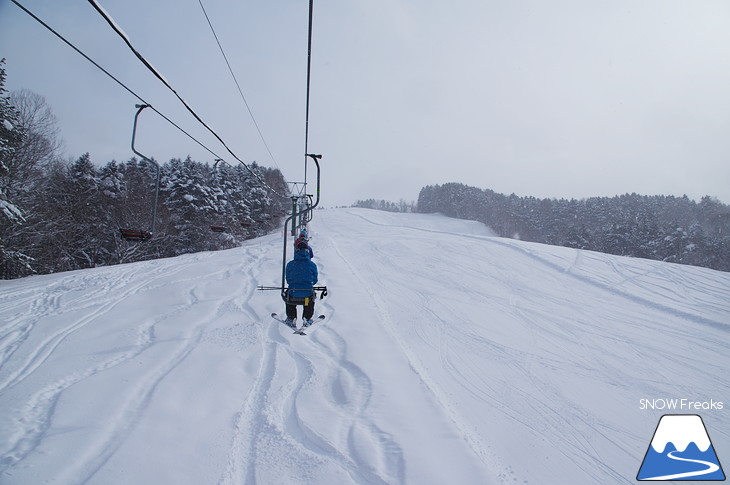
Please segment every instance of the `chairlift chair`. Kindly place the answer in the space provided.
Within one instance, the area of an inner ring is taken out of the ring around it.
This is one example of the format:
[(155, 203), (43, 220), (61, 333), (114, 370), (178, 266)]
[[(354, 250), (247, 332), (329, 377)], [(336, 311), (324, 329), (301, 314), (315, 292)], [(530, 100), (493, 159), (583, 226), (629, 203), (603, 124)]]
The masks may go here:
[(152, 235), (150, 232), (142, 230), (124, 229), (120, 228), (119, 230), (122, 238), (127, 241), (134, 242), (138, 242), (147, 240), (151, 239)]
[(309, 305), (310, 301), (318, 299), (317, 291), (320, 291), (319, 299), (323, 299), (328, 293), (326, 286), (317, 286), (312, 288), (312, 295), (307, 297), (294, 297), (289, 295), (289, 291), (298, 290), (294, 288), (286, 288), (282, 290), (282, 298), (285, 304), (292, 305), (301, 306), (305, 306)]
[(136, 131), (138, 118), (141, 111), (150, 106), (145, 104), (139, 105), (135, 105), (138, 110), (135, 115), (132, 136), (131, 147), (133, 152), (147, 162), (156, 167), (156, 173), (155, 194), (152, 211), (151, 227), (149, 231), (129, 229), (120, 228), (120, 233), (122, 238), (127, 241), (134, 242), (139, 242), (151, 239), (155, 229), (157, 207), (159, 196), (160, 168), (159, 164), (153, 160), (138, 152), (135, 148)]

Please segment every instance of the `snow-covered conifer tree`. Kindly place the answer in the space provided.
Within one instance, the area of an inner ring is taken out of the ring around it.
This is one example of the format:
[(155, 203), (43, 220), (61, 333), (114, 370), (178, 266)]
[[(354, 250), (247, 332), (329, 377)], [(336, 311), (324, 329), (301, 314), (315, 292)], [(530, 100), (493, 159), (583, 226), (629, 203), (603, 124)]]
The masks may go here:
[(19, 127), (19, 113), (12, 105), (9, 98), (6, 94), (5, 85), (6, 76), (3, 58), (0, 62), (0, 278), (10, 278), (21, 272), (30, 271), (30, 258), (16, 248), (11, 247), (7, 242), (8, 236), (25, 220), (22, 210), (9, 198), (8, 191), (11, 178), (10, 163), (15, 151), (23, 141), (23, 133)]

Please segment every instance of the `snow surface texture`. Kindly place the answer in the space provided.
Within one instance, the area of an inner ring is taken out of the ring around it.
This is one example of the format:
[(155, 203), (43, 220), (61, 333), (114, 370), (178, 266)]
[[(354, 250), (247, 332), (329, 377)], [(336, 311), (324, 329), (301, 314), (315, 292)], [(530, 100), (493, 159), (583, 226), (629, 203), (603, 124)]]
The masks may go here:
[[(277, 292), (257, 292), (257, 284), (276, 285), (281, 273), (281, 234), (265, 236), (233, 250), (0, 282), (0, 483), (5, 484), (478, 484), (632, 484), (663, 410), (640, 410), (639, 399), (674, 398), (729, 400), (730, 273), (494, 238), (483, 225), (434, 215), (396, 214), (358, 209), (317, 210), (310, 231), (321, 282), (331, 294), (315, 307), (328, 318), (301, 337), (268, 316), (284, 309)], [(700, 411), (721, 461), (730, 462), (730, 419), (727, 410)]]

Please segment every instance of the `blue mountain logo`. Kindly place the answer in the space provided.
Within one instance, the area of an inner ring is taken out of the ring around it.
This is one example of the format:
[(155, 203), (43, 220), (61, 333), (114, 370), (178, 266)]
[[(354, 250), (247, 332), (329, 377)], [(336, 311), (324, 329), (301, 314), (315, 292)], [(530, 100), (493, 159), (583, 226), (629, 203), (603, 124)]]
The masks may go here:
[(638, 481), (690, 480), (701, 481), (724, 481), (726, 478), (701, 417), (697, 415), (664, 415), (660, 419), (637, 476)]

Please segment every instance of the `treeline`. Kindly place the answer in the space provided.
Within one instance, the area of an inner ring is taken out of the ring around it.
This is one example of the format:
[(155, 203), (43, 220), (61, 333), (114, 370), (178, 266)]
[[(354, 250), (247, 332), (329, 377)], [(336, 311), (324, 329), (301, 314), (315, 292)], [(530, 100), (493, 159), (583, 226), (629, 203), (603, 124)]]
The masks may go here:
[(364, 208), (380, 210), (391, 212), (398, 212), (405, 213), (416, 212), (416, 204), (412, 202), (409, 203), (402, 199), (398, 203), (384, 200), (368, 199), (364, 200), (359, 200), (354, 203), (352, 207)]
[[(240, 164), (233, 167), (221, 162), (214, 166), (189, 159), (173, 159), (161, 165), (159, 195), (155, 205), (156, 166), (134, 158), (122, 163), (112, 161), (100, 167), (93, 163), (88, 153), (72, 161), (59, 160), (55, 118), (41, 97), (25, 90), (8, 96), (4, 89), (5, 71), (0, 60), (0, 278), (5, 279), (171, 256), (200, 251), (225, 249), (240, 245), (246, 239), (265, 234), (275, 229), (289, 204), (287, 185), (280, 171), (259, 166), (255, 163), (248, 165), (255, 176)], [(150, 239), (138, 243), (122, 239), (120, 229), (153, 232)], [(152, 231), (153, 209), (156, 214), (154, 231)]]
[[(242, 166), (233, 168), (226, 165), (215, 167), (188, 159), (174, 159), (162, 165), (153, 237), (147, 241), (131, 242), (122, 239), (120, 229), (151, 231), (155, 194), (156, 168), (151, 164), (133, 159), (123, 163), (111, 162), (98, 169), (86, 154), (70, 164), (54, 163), (47, 167), (34, 185), (16, 194), (13, 202), (23, 216), (21, 221), (2, 227), (6, 255), (0, 268), (0, 275), (5, 279), (37, 273), (47, 273), (179, 255), (193, 252), (225, 249), (238, 246), (246, 239), (265, 234), (278, 227), (288, 200), (271, 194)], [(266, 184), (283, 194), (288, 190), (280, 172), (252, 164), (251, 168)]]
[(417, 206), (420, 213), (440, 212), (447, 216), (483, 222), (501, 236), (548, 244), (706, 267), (730, 272), (730, 207), (708, 196), (696, 202), (687, 197), (627, 195), (612, 197), (596, 197), (582, 200), (544, 199), (506, 195), (457, 183), (449, 183), (444, 185), (426, 186), (420, 192)]

